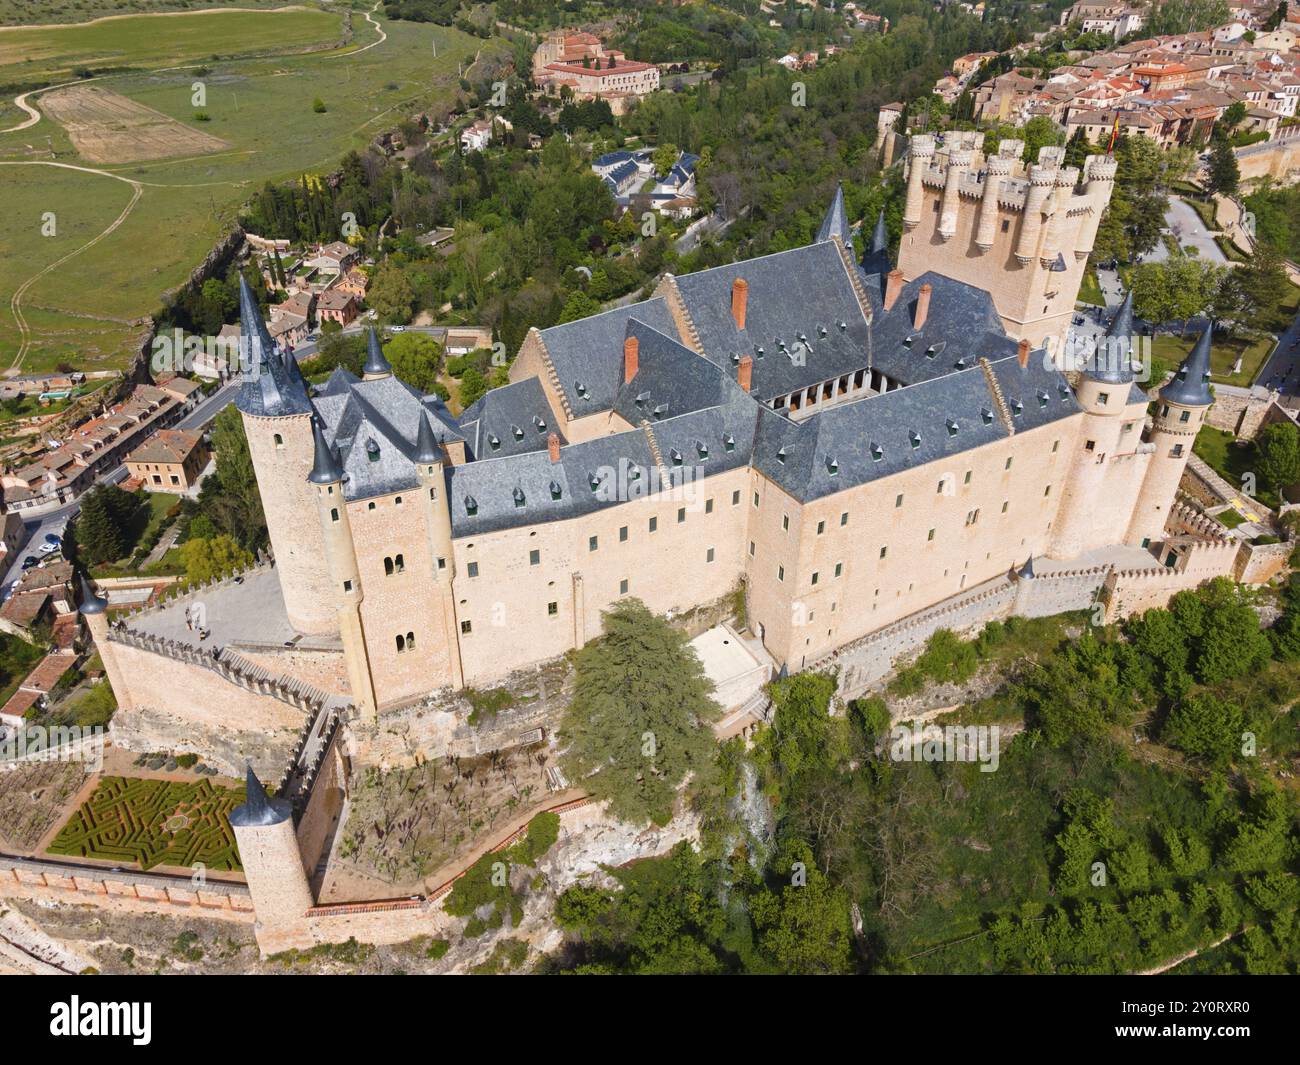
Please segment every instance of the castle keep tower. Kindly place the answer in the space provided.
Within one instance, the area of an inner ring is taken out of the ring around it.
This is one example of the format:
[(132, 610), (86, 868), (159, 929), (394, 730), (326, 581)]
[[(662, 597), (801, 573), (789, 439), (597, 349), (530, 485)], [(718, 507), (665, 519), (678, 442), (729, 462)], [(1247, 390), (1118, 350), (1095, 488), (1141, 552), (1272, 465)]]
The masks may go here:
[(1163, 539), (1165, 526), (1196, 436), (1213, 399), (1209, 389), (1211, 344), (1213, 326), (1211, 322), (1172, 379), (1161, 390), (1148, 440), (1154, 449), (1127, 536), (1127, 542), (1144, 545)]
[(372, 721), (377, 717), (374, 683), (361, 615), (361, 606), (364, 595), (343, 488), (344, 477), (337, 451), (325, 439), (319, 420), (312, 419), (314, 453), (313, 467), (308, 479), (316, 491), (320, 527), (325, 549), (324, 560), (333, 584), (333, 600), (336, 605), (338, 630), (342, 639), (352, 701), (363, 720)]
[(250, 288), (240, 279), (241, 342), (244, 379), (236, 404), (241, 413), (261, 497), (288, 619), (297, 631), (314, 635), (333, 634), (337, 627), (328, 572), (320, 563), (325, 548), (316, 514), (315, 493), (307, 479), (313, 464), (312, 409), (306, 385), (293, 356), (283, 357), (274, 346)]
[(899, 268), (909, 281), (929, 270), (988, 290), (1009, 334), (1055, 353), (1066, 335), (1087, 256), (1092, 249), (1100, 219), (1113, 191), (1115, 161), (1097, 155), (1088, 160), (1081, 185), (1077, 169), (1062, 166), (1064, 149), (1044, 146), (1035, 165), (1021, 165), (1022, 141), (1002, 140), (996, 155), (986, 158), (979, 149), (983, 138), (978, 132), (953, 132), (939, 147), (931, 134), (911, 137), (903, 236), (899, 251)]
[(247, 772), (245, 803), (233, 810), (229, 818), (256, 913), (255, 933), (263, 956), (294, 948), (303, 949), (314, 945), (307, 918), (307, 911), (315, 904), (302, 862), (291, 808), (286, 801), (269, 798), (250, 766)]

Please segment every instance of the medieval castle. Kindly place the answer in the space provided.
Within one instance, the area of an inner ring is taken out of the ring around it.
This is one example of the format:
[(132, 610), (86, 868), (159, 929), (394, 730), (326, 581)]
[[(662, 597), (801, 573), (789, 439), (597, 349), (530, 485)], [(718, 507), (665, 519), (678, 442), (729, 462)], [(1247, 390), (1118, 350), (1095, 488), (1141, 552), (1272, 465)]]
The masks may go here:
[[(373, 333), (361, 378), (340, 369), (315, 388), (272, 342), (247, 289), (240, 308), (251, 364), (238, 401), (269, 527), (274, 563), (152, 609), (112, 620), (89, 588), (84, 608), (118, 699), (117, 742), (146, 749), (195, 750), (237, 772), (247, 762), (280, 786), (271, 800), (252, 776), (248, 803), (233, 819), (265, 950), (338, 934), (307, 884), (344, 806), (353, 766), (442, 754), (467, 734), (456, 692), (508, 683), (600, 635), (602, 610), (631, 595), (660, 613), (734, 620), (776, 670), (838, 666), (842, 693), (856, 695), (938, 626), (968, 627), (1000, 613), (1049, 613), (1101, 603), (1110, 617), (1147, 608), (1236, 566), (1235, 551), (1198, 512), (1175, 499), (1194, 438), (1210, 404), (1208, 331), (1155, 400), (1134, 383), (1132, 307), (1126, 302), (1086, 366), (1061, 362), (1080, 279), (1113, 184), (1114, 161), (1094, 155), (1081, 176), (1049, 147), (1026, 169), (1014, 140), (986, 159), (963, 135), (911, 138), (901, 250), (894, 268), (882, 214), (859, 262), (840, 193), (811, 245), (660, 282), (651, 299), (527, 335), (505, 384), (459, 415), (395, 378)], [(206, 612), (204, 644), (180, 617)], [(349, 923), (346, 935), (389, 935)], [(426, 730), (411, 742), (413, 714)]]

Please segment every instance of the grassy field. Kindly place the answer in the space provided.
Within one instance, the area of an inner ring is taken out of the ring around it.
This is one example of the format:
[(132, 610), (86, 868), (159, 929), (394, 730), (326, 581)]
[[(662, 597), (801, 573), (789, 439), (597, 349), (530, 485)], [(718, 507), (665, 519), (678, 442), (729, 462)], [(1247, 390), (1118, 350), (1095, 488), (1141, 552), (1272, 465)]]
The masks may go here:
[[(196, 7), (203, 9), (233, 7), (240, 8), (277, 8), (286, 6), (286, 0), (203, 0), (196, 4), (194, 0), (38, 0), (0, 0), (0, 26), (19, 25), (38, 25), (82, 23), (97, 19), (123, 15), (190, 10)], [(300, 0), (307, 4), (311, 0)]]
[(78, 68), (122, 67), (157, 68), (212, 57), (319, 47), (339, 43), (343, 34), (341, 14), (304, 7), (272, 11), (228, 11), (126, 16), (73, 25), (0, 27), (0, 84), (31, 84), (72, 79)]
[[(9, 303), (21, 286), (70, 253), (68, 260), (36, 279), (19, 297), (32, 339), (20, 363), (23, 372), (41, 372), (66, 359), (87, 370), (125, 366), (144, 319), (158, 309), (162, 294), (184, 281), (261, 183), (332, 169), (349, 148), (359, 148), (422, 103), (457, 92), (459, 76), (480, 49), (504, 47), (502, 42), (484, 42), (456, 30), (424, 24), (382, 22), (386, 41), (358, 15), (354, 44), (334, 52), (208, 62), (205, 132), (231, 145), (216, 154), (91, 167), (77, 156), (65, 131), (47, 118), (25, 130), (0, 135), (0, 173), (4, 174), (7, 210), (0, 216), (0, 372), (14, 365), (24, 334)], [(105, 76), (94, 83), (195, 128), (191, 70)], [(222, 19), (254, 17), (245, 12), (199, 16), (215, 27)], [(153, 24), (163, 34), (182, 19), (159, 16)], [(40, 235), (48, 212), (58, 221), (54, 236)], [(312, 101), (319, 96), (327, 112), (313, 113)], [(117, 229), (87, 246), (116, 221)]]
[[(1253, 340), (1234, 338), (1216, 341), (1211, 349), (1211, 371), (1213, 381), (1236, 386), (1248, 386), (1258, 372), (1274, 343), (1271, 336)], [(1198, 337), (1190, 331), (1187, 336), (1161, 335), (1153, 338), (1152, 351), (1155, 356), (1176, 367), (1190, 352)], [(1242, 370), (1235, 374), (1230, 371), (1239, 356), (1242, 360)]]

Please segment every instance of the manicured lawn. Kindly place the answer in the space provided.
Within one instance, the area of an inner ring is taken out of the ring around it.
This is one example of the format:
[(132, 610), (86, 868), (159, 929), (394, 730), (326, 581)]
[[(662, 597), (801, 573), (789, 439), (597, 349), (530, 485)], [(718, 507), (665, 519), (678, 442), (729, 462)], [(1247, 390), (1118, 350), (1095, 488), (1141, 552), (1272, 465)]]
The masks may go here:
[[(1239, 444), (1232, 433), (1205, 425), (1199, 430), (1194, 445), (1194, 452), (1231, 485), (1241, 486), (1247, 474), (1253, 474), (1253, 446), (1249, 444)], [(1278, 502), (1276, 494), (1258, 485), (1253, 497), (1265, 506), (1277, 508)]]
[(1104, 297), (1097, 279), (1095, 269), (1090, 262), (1086, 268), (1080, 286), (1077, 301), (1083, 303), (1099, 306), (1104, 306)]
[[(1235, 386), (1249, 386), (1275, 344), (1272, 338), (1248, 339), (1231, 337), (1215, 340), (1211, 352), (1211, 373), (1214, 381)], [(1186, 336), (1160, 335), (1153, 338), (1152, 351), (1155, 357), (1175, 367), (1189, 354), (1199, 335), (1190, 331)], [(1232, 368), (1239, 356), (1243, 360), (1240, 372), (1232, 374)]]
[(1236, 527), (1244, 522), (1245, 518), (1235, 510), (1230, 509), (1222, 512), (1216, 516), (1218, 521), (1222, 524), (1231, 529)]

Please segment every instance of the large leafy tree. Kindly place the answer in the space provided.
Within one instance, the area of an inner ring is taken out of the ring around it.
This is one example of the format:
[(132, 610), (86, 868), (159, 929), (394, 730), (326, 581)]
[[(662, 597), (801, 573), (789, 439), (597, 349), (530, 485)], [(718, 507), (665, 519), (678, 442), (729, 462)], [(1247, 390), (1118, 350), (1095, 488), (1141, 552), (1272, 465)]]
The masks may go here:
[(426, 395), (434, 392), (437, 382), (438, 372), (442, 362), (443, 348), (426, 334), (407, 332), (393, 336), (384, 346), (384, 351), (397, 377)]
[(1276, 490), (1288, 487), (1300, 480), (1300, 431), (1294, 423), (1284, 422), (1266, 426), (1260, 433), (1255, 442), (1255, 467), (1265, 483)]
[(237, 409), (232, 405), (225, 408), (213, 421), (212, 438), (215, 454), (215, 468), (202, 487), (199, 499), (201, 513), (218, 531), (232, 537), (244, 550), (255, 551), (267, 542), (267, 528), (255, 473), (241, 417)]
[(668, 823), (678, 787), (692, 774), (699, 774), (712, 767), (716, 745), (710, 725), (721, 712), (711, 697), (713, 688), (685, 635), (634, 598), (619, 602), (604, 615), (604, 634), (577, 653), (575, 695), (561, 723), (561, 737), (567, 748), (564, 758), (571, 777), (600, 798), (609, 800), (611, 813), (624, 821)]

